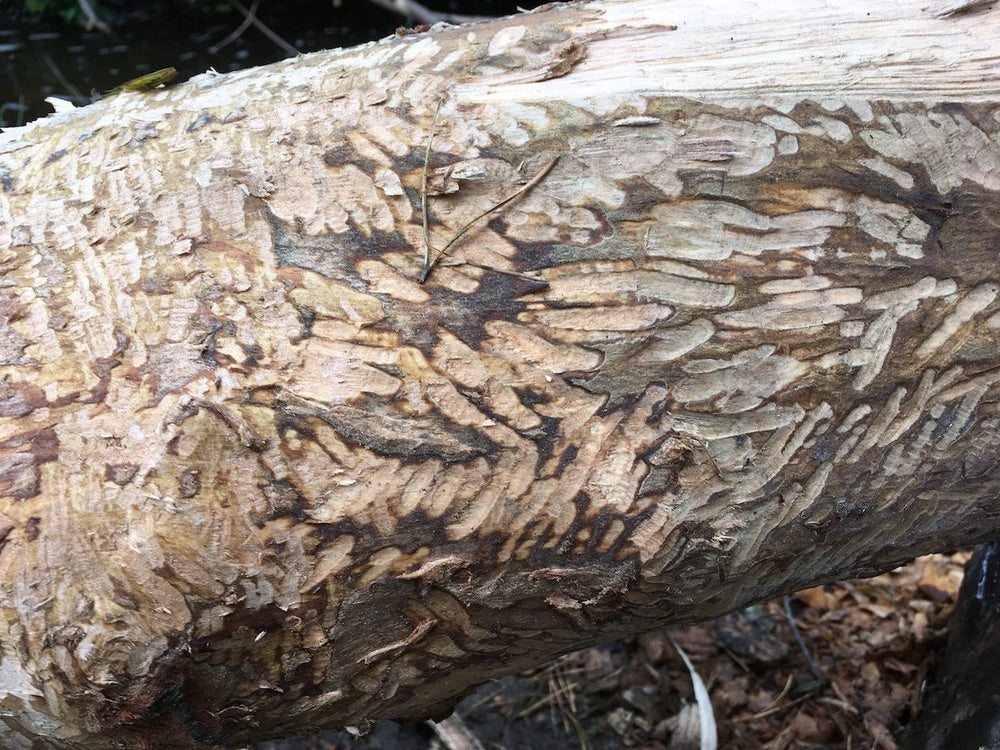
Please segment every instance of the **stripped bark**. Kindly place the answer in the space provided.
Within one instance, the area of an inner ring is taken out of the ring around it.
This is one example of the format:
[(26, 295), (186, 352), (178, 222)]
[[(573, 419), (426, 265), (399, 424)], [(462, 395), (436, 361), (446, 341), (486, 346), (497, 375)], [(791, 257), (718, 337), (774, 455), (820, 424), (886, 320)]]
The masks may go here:
[[(377, 718), (440, 716), (476, 683), (620, 634), (701, 619), (804, 585), (885, 570), (915, 555), (997, 536), (999, 529), (1000, 170), (997, 9), (936, 13), (922, 0), (798, 0), (792, 13), (768, 3), (686, 4), (631, 0), (551, 8), (482, 26), (440, 30), (225, 76), (207, 74), (164, 92), (126, 94), (0, 136), (0, 493), (0, 715), (6, 748), (95, 748), (227, 745)], [(429, 241), (436, 247), (558, 157), (550, 174), (453, 245), (423, 285), (421, 193), (428, 140), (433, 136), (427, 171)]]

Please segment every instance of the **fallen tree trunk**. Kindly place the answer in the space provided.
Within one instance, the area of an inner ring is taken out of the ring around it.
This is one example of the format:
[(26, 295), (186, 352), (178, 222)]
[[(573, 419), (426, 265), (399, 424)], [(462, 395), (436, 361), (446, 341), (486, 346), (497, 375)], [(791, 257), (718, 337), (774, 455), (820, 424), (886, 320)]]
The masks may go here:
[(790, 14), (744, 2), (715, 10), (651, 0), (555, 7), (477, 27), (445, 29), (225, 76), (207, 74), (164, 92), (130, 93), (0, 136), (0, 358), (0, 614), (0, 712), (6, 748), (89, 748), (229, 745), (370, 719), (439, 716), (476, 683), (618, 635), (701, 619), (798, 587), (886, 570), (915, 555), (994, 538), (1000, 530), (998, 448), (1000, 180), (997, 9), (934, 14), (919, 0), (851, 4), (805, 0)]

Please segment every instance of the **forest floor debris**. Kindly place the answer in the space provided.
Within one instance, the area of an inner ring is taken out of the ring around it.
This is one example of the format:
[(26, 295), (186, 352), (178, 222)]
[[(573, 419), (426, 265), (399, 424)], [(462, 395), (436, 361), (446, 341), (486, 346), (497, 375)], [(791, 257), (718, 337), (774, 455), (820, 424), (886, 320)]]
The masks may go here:
[[(793, 594), (788, 602), (815, 669), (795, 640), (781, 598), (713, 621), (669, 631), (658, 631), (569, 654), (529, 674), (507, 677), (482, 686), (459, 705), (456, 714), (466, 730), (487, 750), (526, 750), (549, 747), (612, 750), (627, 748), (663, 750), (680, 746), (678, 733), (689, 731), (694, 697), (689, 672), (669, 640), (671, 636), (687, 654), (709, 690), (718, 730), (719, 747), (741, 750), (895, 750), (908, 721), (919, 710), (922, 684), (936, 652), (944, 648), (950, 611), (956, 599), (968, 553), (926, 556), (885, 575), (813, 588)], [(251, 750), (429, 750), (447, 747), (432, 725), (378, 722), (367, 736), (358, 738), (343, 732), (326, 732), (309, 738), (261, 743)]]

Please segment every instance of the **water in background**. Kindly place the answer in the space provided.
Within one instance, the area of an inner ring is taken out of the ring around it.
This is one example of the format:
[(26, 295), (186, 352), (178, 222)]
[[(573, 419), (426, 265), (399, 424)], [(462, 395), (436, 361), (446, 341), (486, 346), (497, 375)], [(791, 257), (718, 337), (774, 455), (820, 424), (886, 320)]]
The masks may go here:
[[(23, 0), (0, 0), (0, 127), (16, 126), (53, 112), (44, 100), (48, 95), (68, 99), (79, 105), (123, 82), (165, 67), (176, 67), (180, 82), (212, 68), (222, 73), (281, 60), (292, 52), (267, 37), (251, 24), (232, 42), (216, 50), (245, 20), (227, 0), (212, 4), (185, 0), (162, 0), (158, 3), (126, 3), (110, 18), (111, 34), (66, 25), (55, 18), (40, 19), (23, 11)], [(363, 0), (344, 0), (338, 8), (329, 0), (261, 0), (255, 16), (300, 53), (349, 46), (391, 35), (397, 27), (417, 22)], [(437, 11), (492, 16), (516, 12), (516, 7), (535, 7), (539, 2), (512, 2), (508, 0), (449, 0), (423, 2)], [(101, 7), (114, 9), (114, 3), (108, 0)]]

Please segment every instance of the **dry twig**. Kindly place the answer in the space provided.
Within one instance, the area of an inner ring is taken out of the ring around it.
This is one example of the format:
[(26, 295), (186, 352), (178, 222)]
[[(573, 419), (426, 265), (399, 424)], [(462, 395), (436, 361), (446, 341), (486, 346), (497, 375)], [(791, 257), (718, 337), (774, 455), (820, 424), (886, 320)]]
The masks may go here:
[(263, 34), (272, 41), (283, 49), (290, 57), (300, 53), (295, 47), (288, 43), (256, 17), (255, 12), (248, 9), (238, 0), (228, 0), (231, 5), (244, 15), (248, 22), (252, 24)]
[(207, 49), (210, 54), (214, 54), (240, 37), (251, 24), (256, 15), (261, 0), (254, 0), (249, 10), (249, 12), (239, 26), (231, 33), (221, 41)]
[(437, 263), (462, 236), (480, 220), (494, 213), (529, 191), (545, 177), (558, 160), (558, 156), (547, 162), (535, 176), (513, 193), (479, 214), (458, 230), (438, 252), (433, 259), (425, 258), (425, 264), (419, 280), (421, 283), (425, 282), (433, 268)]
[(442, 101), (439, 99), (433, 118), (426, 148), (421, 181), (421, 204), (423, 231), (423, 267), (421, 281), (425, 279), (430, 269), (430, 247), (428, 221), (427, 190), (428, 168), (432, 145)]
[(117, 38), (115, 34), (109, 25), (100, 19), (89, 0), (78, 0), (78, 4), (81, 10), (87, 19), (87, 29), (96, 28), (110, 38)]
[(440, 13), (429, 9), (414, 0), (369, 0), (375, 5), (395, 12), (404, 17), (413, 19), (421, 23), (431, 24), (442, 22), (459, 24), (485, 21), (491, 18), (487, 16), (480, 16), (444, 13)]

